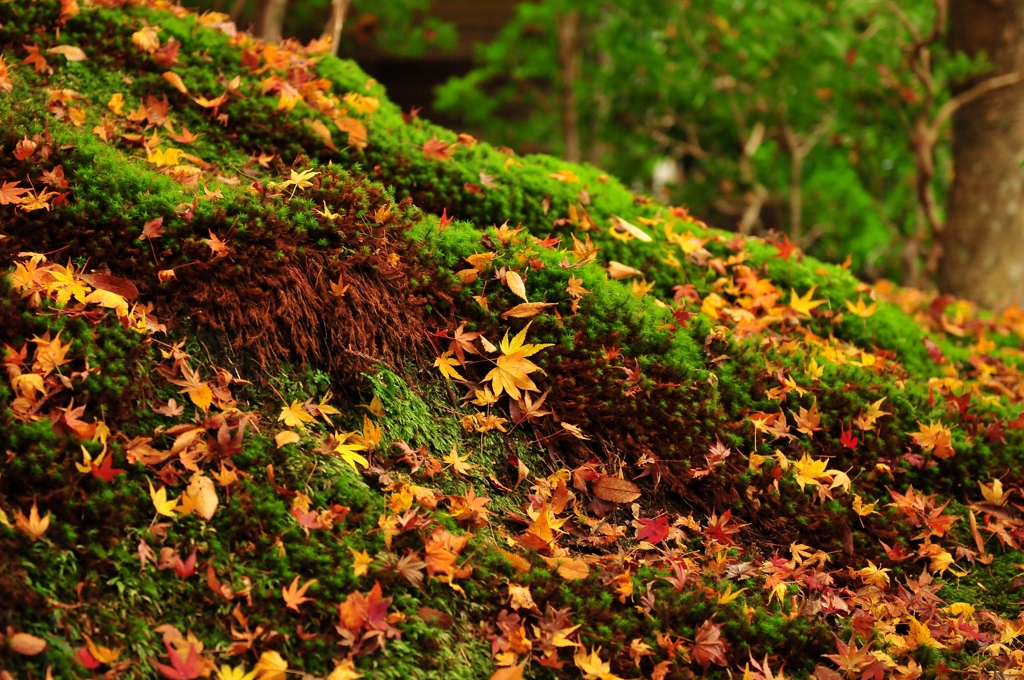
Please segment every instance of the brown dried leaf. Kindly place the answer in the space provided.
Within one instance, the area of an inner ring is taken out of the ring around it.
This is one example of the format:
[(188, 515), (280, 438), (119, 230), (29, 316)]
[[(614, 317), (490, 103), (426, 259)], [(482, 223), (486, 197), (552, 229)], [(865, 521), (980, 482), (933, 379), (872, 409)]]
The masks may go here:
[(46, 650), (47, 646), (46, 641), (39, 637), (25, 633), (16, 633), (8, 638), (8, 644), (11, 649), (19, 654), (27, 656), (34, 656), (39, 654)]
[(641, 492), (638, 486), (628, 480), (602, 475), (592, 483), (591, 488), (592, 492), (598, 499), (615, 503), (631, 503), (640, 498)]
[(529, 318), (535, 316), (540, 313), (545, 309), (549, 307), (555, 306), (556, 303), (527, 302), (519, 304), (501, 314), (502, 319), (513, 318)]

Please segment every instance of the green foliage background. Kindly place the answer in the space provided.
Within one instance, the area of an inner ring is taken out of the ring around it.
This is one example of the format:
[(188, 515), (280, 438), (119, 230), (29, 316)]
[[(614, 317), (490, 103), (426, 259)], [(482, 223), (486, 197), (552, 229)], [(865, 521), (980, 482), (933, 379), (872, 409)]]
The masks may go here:
[[(520, 5), (516, 16), (494, 43), (478, 48), (479, 67), (465, 77), (452, 80), (438, 90), (438, 106), (459, 113), (493, 142), (556, 153), (565, 151), (558, 92), (568, 85), (577, 91), (583, 159), (603, 166), (637, 188), (652, 189), (651, 173), (659, 159), (677, 166), (680, 181), (659, 192), (658, 199), (683, 204), (718, 227), (735, 228), (750, 197), (764, 191), (765, 201), (752, 231), (792, 231), (791, 200), (793, 150), (787, 142), (787, 130), (799, 139), (817, 138), (802, 165), (802, 244), (818, 257), (839, 262), (852, 251), (855, 270), (865, 276), (902, 278), (901, 244), (919, 228), (913, 184), (914, 160), (910, 142), (912, 120), (923, 105), (924, 95), (904, 59), (913, 40), (911, 29), (924, 34), (935, 19), (932, 0), (912, 0), (895, 5), (881, 0), (720, 0), (589, 2), (578, 0), (548, 0)], [(557, 23), (570, 12), (580, 12), (580, 72), (574, 83), (564, 83), (559, 58)], [(984, 66), (944, 52), (940, 44), (932, 56), (937, 109), (947, 98), (948, 83)], [(934, 187), (941, 203), (951, 172), (948, 133), (936, 149), (939, 171)]]

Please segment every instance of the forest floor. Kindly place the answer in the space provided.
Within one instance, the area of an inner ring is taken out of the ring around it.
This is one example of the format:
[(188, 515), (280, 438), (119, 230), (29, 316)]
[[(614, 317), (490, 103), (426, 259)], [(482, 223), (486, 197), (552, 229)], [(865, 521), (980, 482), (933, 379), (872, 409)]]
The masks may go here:
[(401, 112), (356, 65), (327, 56), (324, 44), (265, 44), (237, 31), (221, 14), (194, 15), (156, 0), (146, 3), (0, 2), (0, 485), (0, 678), (331, 678), (753, 678), (1016, 677), (1023, 666), (1024, 508), (1024, 311), (992, 313), (935, 293), (859, 282), (841, 266), (817, 262), (789, 243), (715, 231), (687, 212), (634, 194), (598, 169), (494, 147)]

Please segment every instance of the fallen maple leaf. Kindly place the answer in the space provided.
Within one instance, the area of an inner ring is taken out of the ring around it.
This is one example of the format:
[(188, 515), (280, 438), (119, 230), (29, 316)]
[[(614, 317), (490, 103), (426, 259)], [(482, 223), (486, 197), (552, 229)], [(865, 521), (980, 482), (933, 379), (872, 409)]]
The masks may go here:
[(113, 468), (112, 465), (113, 453), (109, 452), (103, 459), (101, 464), (97, 466), (94, 461), (90, 461), (90, 466), (92, 475), (106, 483), (110, 483), (115, 477), (126, 472), (126, 470)]
[(15, 524), (18, 529), (29, 536), (30, 540), (34, 542), (40, 538), (49, 528), (52, 514), (48, 512), (46, 516), (41, 518), (38, 509), (36, 502), (34, 501), (28, 517), (19, 511), (15, 511)]
[(163, 215), (146, 222), (143, 226), (141, 234), (138, 239), (139, 240), (158, 238), (164, 235), (164, 230), (162, 226), (163, 222)]
[(351, 284), (345, 284), (343, 281), (343, 275), (339, 273), (338, 279), (337, 283), (329, 282), (331, 290), (333, 296), (340, 298), (344, 297)]
[(469, 457), (469, 453), (465, 456), (459, 456), (457, 452), (457, 448), (454, 444), (451, 451), (447, 456), (442, 457), (442, 461), (453, 467), (456, 473), (460, 475), (465, 474), (478, 467), (476, 464), (468, 463)]
[(278, 418), (278, 422), (283, 422), (286, 427), (297, 428), (305, 430), (305, 423), (310, 423), (315, 422), (315, 418), (303, 408), (302, 404), (295, 399), (291, 404), (282, 408)]
[(166, 487), (162, 486), (158, 491), (154, 490), (151, 480), (149, 483), (149, 491), (152, 502), (157, 513), (164, 516), (171, 517), (175, 516), (174, 511), (178, 504), (179, 499), (168, 500)]
[(729, 665), (725, 656), (726, 649), (725, 641), (721, 639), (720, 626), (709, 619), (696, 630), (692, 652), (695, 659), (706, 671), (712, 662), (723, 667)]
[(282, 447), (289, 444), (293, 444), (298, 442), (301, 440), (301, 436), (296, 432), (288, 430), (285, 430), (278, 433), (275, 437), (276, 448), (280, 449)]
[(22, 197), (26, 194), (30, 193), (30, 189), (18, 186), (20, 182), (5, 181), (0, 187), (0, 205), (15, 205), (19, 204), (23, 201)]
[(599, 654), (601, 649), (600, 647), (595, 647), (589, 652), (586, 651), (586, 647), (582, 645), (577, 649), (574, 658), (574, 664), (583, 672), (585, 680), (622, 680), (616, 675), (611, 672), (610, 663), (601, 659)]
[(529, 324), (509, 342), (508, 330), (499, 346), (502, 353), (498, 358), (495, 367), (483, 379), (491, 381), (492, 393), (499, 397), (504, 390), (514, 399), (520, 399), (520, 390), (540, 391), (527, 374), (542, 370), (526, 358), (551, 345), (552, 344), (524, 344), (530, 324)]
[(1000, 507), (1004, 506), (1007, 502), (1010, 495), (1014, 492), (1011, 488), (1004, 493), (1001, 480), (996, 478), (989, 486), (979, 481), (978, 483), (982, 493), (986, 501), (991, 504)]
[(344, 435), (335, 435), (338, 442), (333, 451), (341, 456), (342, 459), (350, 465), (358, 472), (357, 464), (366, 469), (369, 464), (368, 460), (356, 452), (366, 450), (366, 446), (361, 443), (356, 442), (350, 444), (345, 442), (351, 437), (357, 436), (351, 433)]
[(451, 157), (452, 151), (448, 144), (441, 140), (438, 140), (435, 133), (428, 141), (424, 142), (422, 149), (424, 157), (428, 159), (439, 160), (445, 160)]
[(798, 431), (812, 437), (815, 432), (820, 430), (820, 423), (821, 419), (816, 407), (816, 403), (812, 403), (812, 407), (808, 410), (801, 406), (798, 413), (794, 415), (794, 420), (797, 426)]
[(955, 451), (952, 447), (950, 429), (941, 423), (930, 423), (926, 426), (919, 423), (919, 428), (917, 432), (910, 433), (916, 443), (925, 451), (932, 451), (937, 458), (947, 458), (954, 455)]
[(536, 316), (547, 308), (555, 306), (555, 303), (526, 302), (528, 303), (521, 303), (507, 310), (501, 314), (501, 318), (505, 319), (510, 318), (530, 318)]
[(218, 257), (224, 257), (229, 254), (230, 250), (226, 243), (216, 236), (211, 230), (209, 233), (210, 239), (203, 239), (211, 250), (212, 254)]
[(810, 316), (812, 310), (826, 302), (826, 300), (813, 300), (811, 299), (817, 287), (816, 283), (803, 297), (797, 295), (795, 290), (791, 289), (791, 297), (789, 306), (803, 316)]
[(132, 43), (139, 49), (150, 54), (154, 53), (160, 46), (160, 41), (158, 35), (159, 31), (161, 30), (159, 26), (147, 26), (137, 31), (132, 34)]
[(64, 56), (68, 62), (78, 62), (86, 60), (87, 56), (80, 47), (68, 45), (58, 45), (47, 50), (47, 54), (56, 54)]
[(176, 89), (183, 94), (188, 94), (188, 89), (180, 76), (172, 71), (167, 71), (162, 74), (162, 78)]
[(525, 661), (517, 665), (499, 669), (492, 674), (489, 680), (523, 680), (523, 672), (527, 663)]
[(185, 659), (175, 650), (170, 641), (165, 638), (164, 643), (172, 666), (168, 666), (155, 661), (152, 663), (163, 677), (169, 680), (195, 680), (203, 675), (204, 664), (200, 662), (196, 643), (189, 643), (189, 653)]
[(646, 541), (653, 544), (659, 543), (669, 536), (670, 530), (667, 516), (663, 515), (652, 519), (648, 519), (642, 518), (637, 521), (641, 526), (637, 534), (637, 540)]
[(277, 651), (265, 651), (261, 655), (253, 671), (260, 680), (287, 680), (286, 672), (288, 668), (288, 664)]
[(313, 579), (299, 587), (299, 578), (297, 575), (290, 585), (282, 589), (282, 596), (287, 607), (299, 613), (299, 606), (306, 602), (316, 601), (315, 600), (304, 596), (310, 586), (318, 581)]
[(622, 504), (631, 503), (640, 498), (641, 492), (637, 485), (627, 480), (607, 475), (602, 475), (592, 482), (591, 489), (595, 497), (605, 501)]
[(436, 358), (433, 366), (439, 369), (446, 380), (456, 379), (455, 380), (463, 381), (466, 379), (454, 368), (460, 365), (459, 359), (452, 358), (452, 353), (446, 350), (441, 356)]
[(525, 283), (519, 274), (514, 271), (510, 270), (505, 273), (505, 283), (512, 292), (517, 296), (521, 298), (526, 302), (529, 302), (528, 298), (526, 294)]
[(365, 550), (361, 551), (357, 551), (353, 548), (349, 548), (353, 558), (353, 563), (352, 567), (353, 571), (353, 576), (357, 578), (367, 574), (369, 565), (373, 563), (373, 558), (369, 556)]

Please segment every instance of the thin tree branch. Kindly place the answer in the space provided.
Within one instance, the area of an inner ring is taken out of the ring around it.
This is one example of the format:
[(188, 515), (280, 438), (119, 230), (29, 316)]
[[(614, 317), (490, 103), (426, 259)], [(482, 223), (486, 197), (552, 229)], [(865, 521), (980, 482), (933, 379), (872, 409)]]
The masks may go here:
[(959, 109), (993, 91), (1022, 82), (1022, 74), (1018, 72), (1011, 73), (995, 76), (979, 83), (949, 100), (938, 111), (933, 122), (933, 127), (938, 131), (948, 120)]

